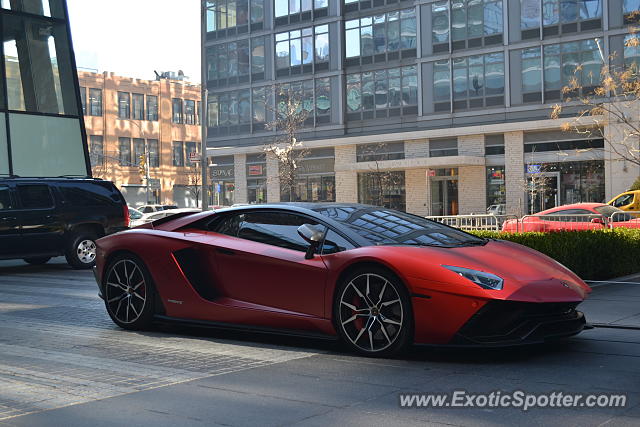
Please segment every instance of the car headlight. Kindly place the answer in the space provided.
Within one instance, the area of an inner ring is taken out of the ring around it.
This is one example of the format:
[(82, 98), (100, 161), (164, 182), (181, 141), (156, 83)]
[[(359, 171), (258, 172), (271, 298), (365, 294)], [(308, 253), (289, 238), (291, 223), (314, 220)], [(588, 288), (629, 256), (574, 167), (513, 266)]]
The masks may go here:
[(489, 273), (455, 266), (441, 265), (445, 268), (456, 273), (485, 289), (501, 290), (503, 286), (503, 279), (496, 275)]

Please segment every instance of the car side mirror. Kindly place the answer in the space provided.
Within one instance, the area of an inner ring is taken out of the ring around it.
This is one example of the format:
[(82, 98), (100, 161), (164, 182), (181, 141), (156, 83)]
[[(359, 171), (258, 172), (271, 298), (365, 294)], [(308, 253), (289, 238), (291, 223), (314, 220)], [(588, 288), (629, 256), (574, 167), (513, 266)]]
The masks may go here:
[(324, 231), (322, 231), (315, 226), (308, 224), (302, 224), (297, 230), (298, 234), (310, 245), (305, 254), (305, 259), (312, 259), (317, 249), (321, 243), (324, 237)]
[(598, 217), (594, 218), (592, 218), (590, 222), (596, 224), (604, 224), (604, 220), (602, 218)]

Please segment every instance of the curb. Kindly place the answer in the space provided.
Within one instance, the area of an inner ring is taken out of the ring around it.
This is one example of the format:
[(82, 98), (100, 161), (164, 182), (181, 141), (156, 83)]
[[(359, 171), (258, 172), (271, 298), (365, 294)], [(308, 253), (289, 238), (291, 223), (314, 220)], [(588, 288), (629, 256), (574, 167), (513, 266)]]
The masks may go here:
[(637, 273), (629, 275), (611, 279), (610, 280), (596, 281), (584, 280), (590, 287), (595, 288), (611, 284), (622, 284), (626, 283), (631, 284), (636, 284), (640, 285), (640, 273)]

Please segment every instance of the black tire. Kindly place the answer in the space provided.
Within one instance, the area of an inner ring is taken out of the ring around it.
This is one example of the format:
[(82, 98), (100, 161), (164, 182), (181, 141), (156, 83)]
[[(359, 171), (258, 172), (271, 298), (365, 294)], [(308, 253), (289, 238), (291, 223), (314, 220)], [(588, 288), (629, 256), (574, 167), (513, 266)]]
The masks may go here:
[(24, 261), (29, 264), (34, 265), (42, 265), (47, 263), (51, 258), (52, 257), (35, 257), (33, 258), (25, 258)]
[(342, 341), (350, 350), (369, 357), (388, 357), (396, 355), (406, 349), (413, 339), (413, 315), (409, 295), (402, 281), (396, 276), (384, 268), (373, 266), (367, 266), (353, 271), (338, 285), (334, 296), (333, 317), (336, 329)]
[(102, 286), (105, 306), (112, 321), (122, 328), (130, 330), (143, 330), (148, 329), (152, 326), (154, 311), (155, 289), (150, 273), (142, 260), (133, 254), (124, 254), (115, 258), (109, 263), (104, 272)]
[[(67, 246), (65, 249), (65, 257), (68, 264), (75, 269), (90, 269), (95, 265), (96, 249), (95, 242), (97, 238), (96, 234), (90, 231), (79, 231), (70, 236), (70, 237), (67, 241)], [(86, 251), (81, 247), (86, 245)], [(90, 253), (87, 251), (93, 251)]]

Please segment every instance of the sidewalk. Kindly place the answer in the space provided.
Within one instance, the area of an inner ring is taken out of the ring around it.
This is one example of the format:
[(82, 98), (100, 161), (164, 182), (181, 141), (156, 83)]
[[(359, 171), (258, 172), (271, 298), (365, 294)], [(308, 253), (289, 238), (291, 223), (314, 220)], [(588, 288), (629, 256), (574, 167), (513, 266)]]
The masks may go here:
[(640, 328), (640, 275), (633, 275), (611, 280), (615, 283), (597, 283), (593, 284), (593, 291), (587, 300), (579, 306), (579, 310), (584, 312), (588, 322), (592, 324), (598, 324), (616, 327), (629, 327)]

